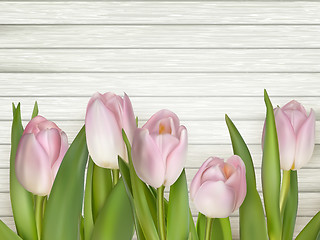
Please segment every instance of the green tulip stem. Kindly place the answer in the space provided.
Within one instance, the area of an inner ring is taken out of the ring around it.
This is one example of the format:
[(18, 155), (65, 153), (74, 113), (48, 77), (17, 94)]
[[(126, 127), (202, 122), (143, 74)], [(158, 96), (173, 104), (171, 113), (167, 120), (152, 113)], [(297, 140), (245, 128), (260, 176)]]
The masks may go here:
[(212, 224), (213, 218), (211, 218), (207, 217), (206, 219), (206, 223), (205, 236), (205, 240), (210, 240), (211, 234)]
[(288, 196), (289, 191), (290, 187), (290, 178), (291, 170), (283, 170), (282, 184), (281, 188), (280, 197), (280, 209), (281, 219), (283, 216), (285, 207)]
[(232, 240), (232, 235), (230, 221), (228, 217), (226, 218), (221, 218), (219, 219), (220, 221), (222, 231), (223, 235), (223, 239), (226, 240)]
[(119, 179), (119, 169), (112, 169), (113, 184), (114, 187), (117, 183)]
[(165, 228), (165, 224), (164, 207), (164, 186), (162, 186), (157, 189), (157, 208), (158, 226), (158, 230), (160, 237), (161, 240), (165, 240), (166, 239)]
[(38, 240), (42, 239), (41, 238), (42, 221), (43, 217), (44, 209), (43, 209), (46, 196), (41, 196), (35, 195), (35, 216), (38, 238)]

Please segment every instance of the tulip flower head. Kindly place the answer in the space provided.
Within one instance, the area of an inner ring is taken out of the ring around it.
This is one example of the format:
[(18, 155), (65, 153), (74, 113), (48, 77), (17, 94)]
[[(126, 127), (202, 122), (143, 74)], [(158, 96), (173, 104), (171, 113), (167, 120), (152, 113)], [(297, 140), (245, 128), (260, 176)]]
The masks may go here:
[(39, 115), (31, 120), (27, 125), (20, 140), (16, 154), (15, 165), (16, 176), (21, 185), (27, 190), (36, 195), (43, 196), (48, 195), (50, 192), (57, 173), (64, 156), (68, 148), (68, 142), (67, 135), (54, 123)]
[[(274, 111), (275, 120), (277, 132), (280, 156), (280, 165), (283, 170), (297, 170), (299, 169), (310, 160), (314, 149), (315, 141), (315, 113), (311, 108), (309, 115), (307, 113), (304, 107), (297, 101), (293, 100), (281, 108), (279, 107), (275, 108)], [(262, 145), (264, 140), (264, 132), (263, 130)]]
[(215, 157), (211, 157), (205, 161), (196, 174), (193, 179), (190, 186), (190, 196), (198, 210), (203, 214), (211, 218), (224, 218), (229, 216), (233, 212), (240, 207), (244, 200), (246, 195), (247, 186), (246, 185), (246, 171), (245, 166), (242, 160), (239, 156), (235, 155), (229, 158), (225, 163), (223, 159)]
[(163, 185), (166, 186), (170, 186), (177, 180), (181, 173), (186, 159), (187, 147), (188, 142), (187, 135), (187, 129), (181, 125), (179, 119), (176, 114), (168, 110), (161, 110), (152, 116), (142, 128), (138, 128), (135, 132), (132, 145), (132, 159), (135, 170), (140, 179), (153, 187), (158, 188)]
[(105, 168), (118, 169), (118, 155), (127, 162), (128, 162), (126, 148), (122, 136), (122, 129), (124, 129), (131, 144), (136, 125), (135, 117), (132, 106), (129, 98), (125, 93), (123, 98), (111, 92), (104, 93), (106, 94), (95, 93), (90, 100), (87, 107), (85, 122), (87, 144), (89, 153), (96, 165)]

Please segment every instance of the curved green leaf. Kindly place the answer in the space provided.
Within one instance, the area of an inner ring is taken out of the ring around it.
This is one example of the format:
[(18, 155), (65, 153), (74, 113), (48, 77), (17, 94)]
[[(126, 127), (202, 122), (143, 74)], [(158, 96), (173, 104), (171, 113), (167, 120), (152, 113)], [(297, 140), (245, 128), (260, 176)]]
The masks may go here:
[(34, 106), (31, 119), (38, 115), (39, 110), (38, 109), (38, 104), (36, 100)]
[(49, 197), (45, 211), (44, 218), (42, 236), (42, 240), (53, 240), (60, 239), (77, 240), (79, 231), (79, 218), (82, 208), (84, 185), (84, 174), (88, 157), (88, 151), (86, 143), (85, 127), (83, 127), (78, 134), (65, 155), (58, 172)]
[(185, 173), (184, 169), (181, 174), (177, 180), (170, 188), (169, 202), (168, 206), (167, 223), (167, 239), (170, 240), (183, 239), (187, 239), (189, 234), (189, 221), (192, 221), (192, 219), (189, 219), (189, 210), (188, 191), (187, 182)]
[(85, 191), (84, 204), (84, 238), (85, 240), (89, 240), (91, 239), (92, 231), (94, 226), (92, 210), (92, 180), (93, 164), (94, 164), (90, 156), (89, 160), (87, 172), (86, 183)]
[(240, 239), (249, 240), (257, 240), (255, 239), (268, 240), (267, 231), (265, 219), (264, 212), (261, 200), (256, 187), (256, 181), (253, 163), (251, 155), (247, 146), (241, 135), (229, 117), (226, 114), (225, 118), (231, 138), (233, 149), (234, 154), (240, 156), (244, 162), (246, 167), (246, 172), (247, 192), (246, 197), (244, 201), (239, 210), (240, 220)]
[(10, 196), (12, 209), (17, 232), (19, 236), (26, 240), (33, 240), (37, 239), (37, 233), (35, 220), (34, 209), (33, 195), (22, 187), (22, 186), (18, 181), (16, 177), (15, 170), (15, 158), (18, 145), (23, 132), (23, 127), (21, 121), (20, 102), (16, 109), (13, 103), (13, 117), (11, 137), (11, 143), (10, 166)]
[(317, 239), (317, 238), (320, 233), (320, 210), (309, 222), (303, 229), (299, 234), (296, 239), (297, 240), (312, 240)]
[(198, 214), (196, 228), (197, 228), (198, 238), (201, 240), (205, 238), (206, 222), (206, 216), (199, 212)]
[(146, 185), (137, 175), (134, 169), (131, 156), (131, 147), (125, 132), (122, 130), (123, 139), (126, 145), (128, 155), (129, 163), (130, 176), (131, 180), (133, 197), (134, 201), (134, 205), (136, 210), (136, 215), (138, 219), (140, 225), (146, 239), (151, 240), (158, 240), (159, 238), (155, 224), (157, 217), (156, 205), (154, 196)]
[(129, 198), (131, 206), (132, 213), (134, 217), (134, 222), (136, 231), (137, 239), (140, 240), (145, 240), (145, 238), (142, 230), (137, 218), (136, 214), (135, 209), (132, 192), (132, 188), (130, 176), (130, 171), (128, 166), (126, 162), (119, 156), (118, 157), (118, 163), (121, 175), (126, 189), (127, 195)]
[(101, 209), (102, 209), (108, 196), (112, 190), (112, 182), (111, 169), (103, 168), (100, 167), (95, 164), (93, 165), (92, 180), (92, 207), (93, 217), (94, 223), (97, 218)]
[(124, 183), (122, 178), (121, 178), (110, 194), (105, 203), (96, 221), (95, 226), (93, 230), (92, 240), (111, 239), (109, 240), (115, 239), (128, 240), (132, 239), (134, 231), (134, 221), (130, 204), (130, 201), (127, 195)]
[(282, 234), (281, 229), (280, 206), (279, 207), (280, 195), (280, 166), (279, 151), (277, 134), (274, 116), (274, 112), (273, 107), (265, 89), (264, 94), (264, 98), (267, 110), (266, 117), (265, 131), (263, 151), (262, 170), (262, 181), (264, 201), (267, 219), (267, 223), (269, 238), (271, 240), (277, 240), (281, 239)]
[(296, 219), (298, 204), (298, 186), (297, 171), (291, 171), (290, 176), (290, 188), (287, 201), (284, 212), (283, 224), (282, 235), (282, 239), (284, 240), (293, 238), (294, 231)]
[(11, 240), (23, 240), (15, 233), (6, 225), (0, 220), (0, 239)]
[(199, 240), (195, 224), (193, 218), (190, 208), (189, 210), (189, 235), (188, 240)]

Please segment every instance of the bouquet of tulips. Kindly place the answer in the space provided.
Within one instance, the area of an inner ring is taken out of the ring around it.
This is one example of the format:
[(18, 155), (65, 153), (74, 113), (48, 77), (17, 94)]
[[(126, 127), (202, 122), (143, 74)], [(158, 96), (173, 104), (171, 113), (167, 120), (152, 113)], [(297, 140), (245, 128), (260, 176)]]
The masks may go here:
[[(239, 209), (240, 238), (244, 240), (287, 240), (293, 238), (298, 202), (298, 190), (297, 171), (310, 159), (313, 152), (315, 139), (315, 114), (313, 110), (308, 114), (303, 106), (296, 101), (292, 101), (282, 107), (273, 108), (269, 98), (265, 90), (266, 116), (262, 139), (263, 156), (262, 163), (262, 174), (263, 204), (257, 190), (254, 166), (247, 146), (234, 124), (226, 114), (225, 118), (233, 148), (233, 155), (226, 161), (217, 157), (211, 157), (206, 160), (195, 175), (188, 189), (184, 167), (186, 159), (188, 143), (187, 127), (181, 125), (178, 116), (167, 109), (155, 113), (140, 129), (129, 98), (125, 93), (123, 98), (112, 93), (94, 94), (87, 105), (85, 124), (69, 147), (67, 136), (56, 124), (39, 115), (36, 102), (31, 119), (24, 129), (21, 121), (20, 104), (13, 107), (10, 166), (10, 193), (12, 209), (16, 228), (15, 233), (0, 220), (0, 239), (13, 240), (19, 239), (30, 240), (125, 240), (135, 238), (141, 240), (227, 240), (232, 239), (229, 217), (235, 210)], [(317, 213), (299, 234), (296, 239), (301, 240), (311, 240), (320, 239), (320, 213)], [(189, 195), (199, 213), (195, 222), (189, 206)]]

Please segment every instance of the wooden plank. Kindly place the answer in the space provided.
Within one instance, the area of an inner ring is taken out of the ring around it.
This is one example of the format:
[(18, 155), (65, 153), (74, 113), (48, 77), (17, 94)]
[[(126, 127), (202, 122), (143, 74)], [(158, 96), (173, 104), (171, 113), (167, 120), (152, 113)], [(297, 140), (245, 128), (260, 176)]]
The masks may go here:
[(235, 1), (227, 2), (220, 1), (215, 2), (199, 1), (187, 2), (149, 1), (129, 2), (125, 1), (111, 2), (50, 2), (38, 2), (40, 1), (30, 2), (0, 1), (0, 24), (142, 24), (146, 23), (151, 24), (255, 24), (320, 24), (319, 14), (320, 6), (318, 2), (294, 2), (290, 3), (284, 2), (253, 2), (249, 1), (245, 2), (239, 2)]
[[(230, 157), (233, 153), (231, 144), (223, 145), (188, 145), (188, 154), (186, 164), (186, 168), (199, 168), (206, 159), (211, 156), (217, 156), (226, 159)], [(10, 145), (0, 145), (0, 168), (5, 169), (9, 168)], [(257, 169), (261, 167), (262, 154), (261, 145), (247, 145), (250, 150), (254, 164)], [(320, 168), (320, 145), (316, 145), (314, 151), (313, 155), (311, 159), (308, 164), (303, 167), (306, 169), (316, 169)]]
[[(299, 191), (300, 193), (305, 192), (319, 192), (320, 195), (320, 177), (319, 173), (320, 169), (303, 169), (305, 168), (298, 170), (299, 180)], [(0, 192), (4, 193), (8, 193), (9, 191), (9, 169), (0, 169)], [(186, 169), (187, 181), (189, 187), (191, 182), (191, 181), (201, 165), (206, 159), (199, 159), (197, 168), (190, 168)], [(256, 177), (257, 187), (258, 191), (262, 192), (261, 177), (261, 170), (260, 168), (256, 168)]]
[(108, 72), (320, 72), (320, 49), (0, 49), (0, 72)]
[[(169, 97), (131, 97), (131, 101), (133, 105), (136, 116), (141, 120), (146, 120), (157, 111), (161, 109), (169, 109), (177, 114), (181, 120), (193, 120), (197, 121), (210, 120), (224, 120), (226, 113), (230, 114), (233, 120), (264, 120), (265, 116), (265, 107), (261, 90), (261, 97)], [(22, 113), (22, 118), (29, 121), (33, 108), (34, 102), (37, 101), (40, 109), (40, 114), (52, 120), (83, 120), (85, 117), (85, 110), (90, 97), (0, 97), (0, 111), (1, 113), (0, 120), (12, 120), (12, 115), (11, 102), (17, 103), (21, 101)], [(305, 106), (308, 112), (310, 108), (314, 109), (316, 114), (316, 118), (320, 118), (320, 97), (298, 97), (294, 98)], [(274, 105), (282, 106), (293, 99), (290, 97), (272, 97), (271, 99)], [(317, 87), (320, 93), (320, 83)]]
[(224, 96), (262, 96), (264, 88), (268, 89), (270, 96), (288, 96), (292, 97), (307, 96), (320, 96), (320, 87), (319, 85), (320, 73), (0, 73), (0, 84), (1, 88), (0, 95), (9, 97), (16, 96), (84, 96), (89, 97), (96, 91), (104, 92), (109, 91), (120, 93), (126, 92), (130, 96), (197, 96), (215, 96), (219, 97)]
[(320, 48), (320, 35), (319, 26), (283, 25), (236, 25), (188, 25), (184, 26), (174, 25), (80, 25), (33, 25), (29, 26), (21, 25), (5, 25), (0, 27), (0, 48)]
[[(186, 126), (188, 130), (189, 142), (191, 144), (229, 144), (230, 140), (228, 132), (226, 125), (224, 121), (181, 121), (182, 124)], [(260, 144), (263, 125), (263, 121), (234, 121), (235, 124), (248, 144)], [(83, 125), (85, 121), (68, 121), (54, 121), (62, 130), (66, 132), (70, 143), (74, 139), (76, 135)], [(0, 121), (0, 144), (10, 144), (11, 125), (11, 121)], [(320, 144), (320, 135), (316, 133), (316, 138), (315, 140), (316, 144)], [(320, 129), (320, 123), (318, 120), (316, 123), (316, 129)], [(144, 121), (139, 121), (141, 126), (144, 124)], [(25, 126), (27, 122), (23, 120), (23, 125)]]
[[(299, 193), (299, 201), (298, 216), (306, 216), (308, 217), (313, 216), (319, 211), (320, 203), (320, 193), (303, 192), (304, 193)], [(0, 193), (0, 216), (12, 216), (11, 205), (9, 198), (10, 198), (9, 193)], [(196, 216), (198, 212), (195, 208), (193, 203), (190, 200), (190, 206), (193, 216)], [(237, 210), (231, 215), (234, 216), (239, 216), (239, 211)], [(167, 198), (169, 193), (165, 193), (165, 197)], [(260, 193), (261, 198), (262, 197), (262, 193)]]
[[(239, 240), (239, 217), (230, 217), (230, 219), (232, 230), (233, 239), (235, 240)], [(298, 234), (309, 221), (312, 218), (310, 217), (298, 217), (296, 223), (294, 238)], [(1, 217), (1, 220), (13, 230), (15, 230), (14, 222), (13, 217)], [(193, 217), (194, 222), (196, 222), (197, 218), (198, 217)]]

